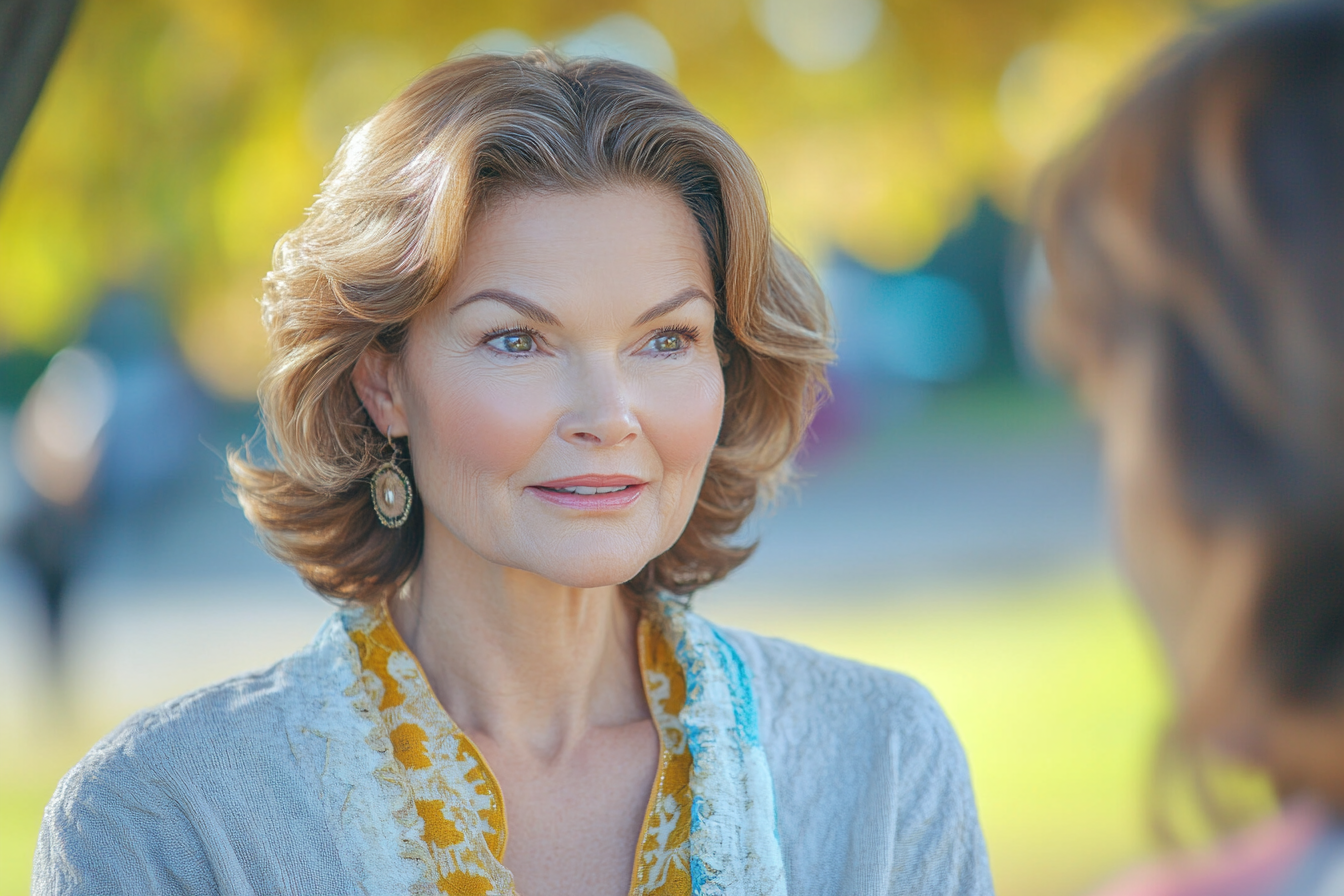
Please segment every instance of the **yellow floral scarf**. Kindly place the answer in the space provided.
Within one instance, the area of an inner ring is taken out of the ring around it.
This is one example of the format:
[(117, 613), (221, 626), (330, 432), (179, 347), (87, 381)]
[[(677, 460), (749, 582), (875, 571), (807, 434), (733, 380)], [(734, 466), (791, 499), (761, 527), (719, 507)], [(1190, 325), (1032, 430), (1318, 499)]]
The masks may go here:
[[(377, 775), (406, 794), (405, 803), (393, 813), (404, 830), (402, 856), (419, 862), (424, 870), (412, 894), (514, 895), (512, 876), (503, 863), (508, 835), (501, 788), (478, 750), (437, 701), (417, 661), (399, 635), (383, 607), (345, 611), (346, 630), (358, 653), (360, 672), (352, 697), (375, 720), (369, 746), (386, 757)], [(631, 896), (690, 896), (693, 891), (690, 854), (692, 754), (680, 718), (687, 699), (686, 677), (664, 620), (645, 618), (638, 625), (638, 648), (646, 695), (660, 737), (661, 757), (642, 830), (631, 882)]]

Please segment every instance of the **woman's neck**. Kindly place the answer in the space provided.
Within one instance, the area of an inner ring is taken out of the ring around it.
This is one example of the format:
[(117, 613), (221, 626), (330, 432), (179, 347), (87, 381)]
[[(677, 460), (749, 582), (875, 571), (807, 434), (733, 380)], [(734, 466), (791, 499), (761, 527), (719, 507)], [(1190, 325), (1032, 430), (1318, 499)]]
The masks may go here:
[(636, 644), (637, 611), (621, 596), (619, 586), (585, 589), (562, 586), (527, 572), (495, 565), (445, 533), (438, 533), (405, 592), (388, 606), (397, 629), (419, 661), (436, 695), (454, 721), (472, 738), (489, 740), (532, 755), (538, 762), (558, 761), (592, 729), (628, 724), (650, 717), (643, 691)]

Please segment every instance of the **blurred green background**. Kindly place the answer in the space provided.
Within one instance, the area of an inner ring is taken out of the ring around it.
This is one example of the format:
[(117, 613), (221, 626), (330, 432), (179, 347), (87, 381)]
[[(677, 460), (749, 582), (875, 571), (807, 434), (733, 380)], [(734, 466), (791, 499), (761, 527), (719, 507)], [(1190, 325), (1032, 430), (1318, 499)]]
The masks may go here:
[(226, 495), (220, 451), (256, 430), (254, 391), (266, 353), (257, 300), (275, 239), (300, 221), (343, 134), (424, 69), (454, 54), (554, 44), (572, 55), (614, 55), (663, 73), (740, 141), (762, 171), (777, 229), (815, 266), (836, 306), (841, 331), (834, 400), (819, 417), (803, 462), (808, 477), (775, 513), (752, 520), (763, 547), (737, 575), (699, 598), (709, 617), (912, 674), (933, 689), (965, 740), (1000, 894), (1015, 896), (1079, 893), (1155, 849), (1144, 822), (1148, 767), (1168, 706), (1158, 658), (1107, 557), (1103, 504), (1087, 429), (1025, 353), (1022, 320), (1040, 266), (1020, 223), (1039, 166), (1082, 131), (1152, 49), (1229, 5), (1162, 0), (553, 0), (326, 2), (88, 0), (79, 6), (67, 43), (0, 186), (0, 644), (0, 714), (0, 896), (25, 892), (41, 810), (62, 772), (128, 712), (207, 681), (268, 662), (304, 643), (328, 608), (260, 552)]

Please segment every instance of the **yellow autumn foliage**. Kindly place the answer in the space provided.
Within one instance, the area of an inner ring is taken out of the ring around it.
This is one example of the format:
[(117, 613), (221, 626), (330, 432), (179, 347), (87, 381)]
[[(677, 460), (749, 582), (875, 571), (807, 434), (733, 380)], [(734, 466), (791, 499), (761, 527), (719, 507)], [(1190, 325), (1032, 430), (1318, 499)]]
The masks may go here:
[(838, 249), (884, 270), (916, 264), (958, 225), (978, 195), (988, 195), (1010, 215), (1019, 213), (1032, 175), (1044, 159), (1081, 131), (1140, 59), (1187, 24), (1191, 16), (1183, 0), (665, 0), (467, 3), (463, 0), (403, 0), (380, 4), (309, 0), (86, 0), (0, 191), (0, 351), (20, 345), (51, 350), (77, 336), (84, 316), (107, 288), (135, 288), (163, 297), (192, 368), (222, 396), (247, 397), (266, 355), (255, 303), (275, 239), (300, 220), (343, 133), (425, 68), (466, 47), (506, 49), (544, 42), (587, 52), (608, 47), (673, 76), (689, 97), (737, 137), (760, 166), (782, 235), (818, 264)]

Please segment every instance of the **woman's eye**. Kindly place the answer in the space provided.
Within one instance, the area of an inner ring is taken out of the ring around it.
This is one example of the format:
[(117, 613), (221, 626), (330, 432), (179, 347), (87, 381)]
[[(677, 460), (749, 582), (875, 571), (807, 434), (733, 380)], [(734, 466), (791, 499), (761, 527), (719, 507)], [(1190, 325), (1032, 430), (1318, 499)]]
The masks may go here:
[(670, 353), (682, 350), (685, 346), (685, 339), (680, 333), (665, 333), (656, 336), (650, 340), (649, 347), (654, 353)]
[(532, 335), (524, 332), (518, 332), (504, 334), (489, 340), (488, 344), (505, 353), (526, 353), (532, 351), (535, 347), (535, 341)]

